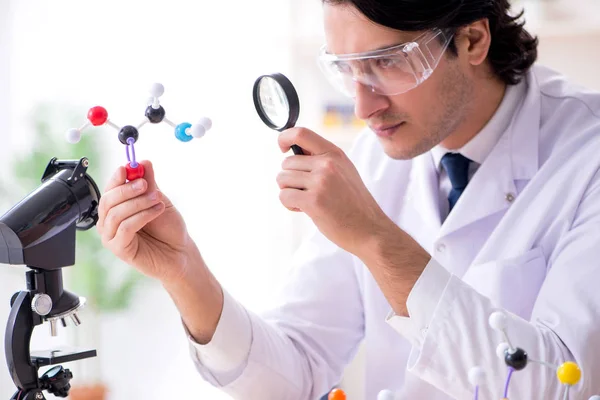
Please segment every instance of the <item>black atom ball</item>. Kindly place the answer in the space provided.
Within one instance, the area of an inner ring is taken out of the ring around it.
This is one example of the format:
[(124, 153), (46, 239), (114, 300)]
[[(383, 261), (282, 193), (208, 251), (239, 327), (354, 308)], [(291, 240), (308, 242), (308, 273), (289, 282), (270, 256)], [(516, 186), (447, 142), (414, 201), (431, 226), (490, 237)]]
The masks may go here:
[(148, 106), (145, 111), (145, 115), (151, 123), (156, 124), (162, 122), (164, 118), (166, 113), (163, 107), (161, 106), (160, 105), (158, 109), (153, 108), (152, 106)]
[(517, 371), (524, 369), (527, 365), (528, 359), (527, 353), (523, 349), (517, 348), (511, 353), (509, 349), (505, 355), (505, 361), (506, 365), (512, 368)]
[(129, 143), (126, 141), (130, 138), (134, 138), (134, 143), (138, 141), (139, 136), (139, 132), (138, 131), (135, 127), (127, 125), (129, 126), (124, 126), (120, 131), (118, 135), (119, 140), (122, 144), (126, 145)]

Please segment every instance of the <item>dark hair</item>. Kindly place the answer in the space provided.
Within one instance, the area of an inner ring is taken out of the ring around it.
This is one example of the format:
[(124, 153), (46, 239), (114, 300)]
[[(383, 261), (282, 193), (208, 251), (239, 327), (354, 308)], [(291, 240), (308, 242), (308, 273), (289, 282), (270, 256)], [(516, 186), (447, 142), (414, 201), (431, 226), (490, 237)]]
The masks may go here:
[[(421, 31), (435, 28), (456, 30), (478, 20), (488, 18), (491, 35), (491, 42), (488, 57), (494, 71), (498, 77), (508, 84), (517, 84), (537, 59), (538, 39), (524, 29), (524, 22), (520, 21), (524, 11), (515, 16), (509, 14), (510, 5), (509, 0), (329, 0), (322, 0), (326, 3), (337, 4), (351, 4), (372, 21), (380, 25), (403, 31)], [(458, 54), (454, 41), (450, 44), (449, 49), (454, 55)]]

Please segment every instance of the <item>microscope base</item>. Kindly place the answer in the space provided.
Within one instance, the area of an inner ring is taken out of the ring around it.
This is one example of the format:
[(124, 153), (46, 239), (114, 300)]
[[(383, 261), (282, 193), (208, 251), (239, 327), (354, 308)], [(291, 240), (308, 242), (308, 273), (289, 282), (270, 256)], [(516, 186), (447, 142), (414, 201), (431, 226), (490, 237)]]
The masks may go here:
[(45, 398), (42, 392), (38, 390), (33, 390), (26, 392), (26, 393), (22, 391), (18, 391), (12, 396), (10, 400), (45, 400)]

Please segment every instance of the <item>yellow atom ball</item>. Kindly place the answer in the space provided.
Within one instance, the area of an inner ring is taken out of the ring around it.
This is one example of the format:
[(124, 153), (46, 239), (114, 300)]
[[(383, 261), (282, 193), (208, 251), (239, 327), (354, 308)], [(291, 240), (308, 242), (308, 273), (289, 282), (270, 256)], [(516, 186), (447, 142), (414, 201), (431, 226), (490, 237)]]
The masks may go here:
[(557, 375), (558, 379), (562, 384), (569, 385), (574, 385), (578, 383), (581, 378), (581, 371), (579, 367), (576, 363), (572, 362), (566, 362), (560, 366), (557, 370)]

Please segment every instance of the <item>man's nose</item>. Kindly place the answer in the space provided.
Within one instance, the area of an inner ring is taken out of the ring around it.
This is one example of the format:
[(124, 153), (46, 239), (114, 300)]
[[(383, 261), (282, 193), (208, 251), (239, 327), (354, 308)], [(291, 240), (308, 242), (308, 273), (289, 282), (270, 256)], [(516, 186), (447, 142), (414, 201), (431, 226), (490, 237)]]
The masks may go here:
[(381, 111), (386, 109), (390, 106), (390, 102), (387, 96), (378, 94), (373, 91), (372, 86), (361, 83), (357, 81), (355, 83), (355, 113), (357, 117), (363, 120), (367, 120), (372, 116)]

